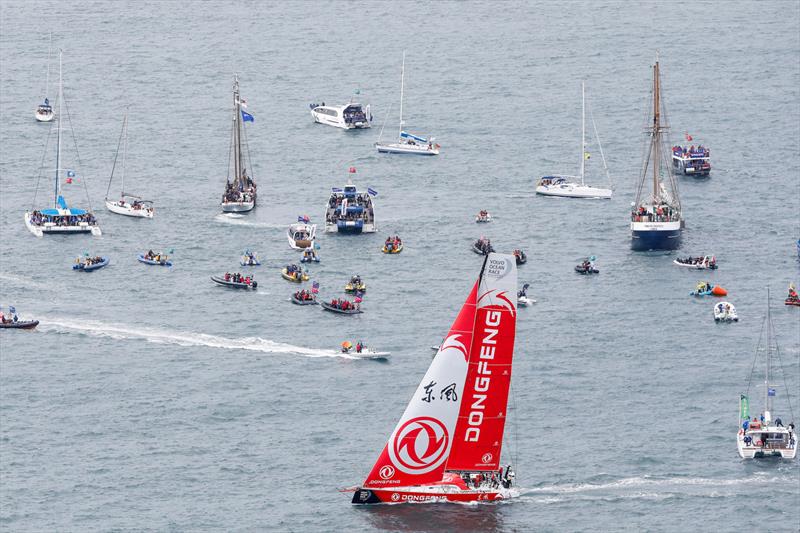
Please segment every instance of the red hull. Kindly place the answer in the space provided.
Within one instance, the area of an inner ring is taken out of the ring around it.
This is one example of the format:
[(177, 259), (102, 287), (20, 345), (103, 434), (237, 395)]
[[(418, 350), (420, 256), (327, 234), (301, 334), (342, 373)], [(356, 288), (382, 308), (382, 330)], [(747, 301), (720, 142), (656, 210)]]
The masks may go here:
[(397, 490), (381, 489), (368, 489), (360, 488), (355, 491), (352, 503), (357, 504), (400, 503), (433, 503), (456, 502), (464, 503), (473, 502), (488, 502), (504, 500), (506, 498), (500, 491), (476, 491), (472, 490), (452, 492), (435, 492), (410, 490), (406, 488)]

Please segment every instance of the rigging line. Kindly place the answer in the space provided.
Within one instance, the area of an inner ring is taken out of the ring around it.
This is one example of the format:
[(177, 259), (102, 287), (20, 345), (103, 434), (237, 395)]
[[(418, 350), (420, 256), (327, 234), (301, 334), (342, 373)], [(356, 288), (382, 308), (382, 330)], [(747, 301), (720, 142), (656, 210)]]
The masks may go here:
[(389, 107), (386, 113), (385, 118), (380, 131), (379, 136), (378, 142), (380, 142), (386, 123), (388, 120), (389, 115), (391, 111), (392, 103), (390, 103)]
[[(78, 169), (81, 174), (82, 165), (77, 144), (77, 141), (74, 132), (73, 124), (69, 112), (68, 105), (65, 98), (63, 98), (63, 88), (62, 91), (62, 97), (65, 108), (66, 108), (67, 116), (70, 126), (70, 130), (72, 135), (73, 143), (75, 148), (78, 165)], [(85, 175), (82, 180), (85, 190), (88, 207), (89, 207), (88, 212), (93, 212), (91, 201), (89, 196), (88, 185), (88, 179)]]
[(44, 148), (42, 158), (40, 162), (39, 170), (37, 176), (35, 192), (33, 202), (31, 208), (31, 212), (35, 210), (36, 200), (38, 193), (39, 184), (42, 176), (42, 172), (44, 168), (44, 163), (47, 153), (47, 149), (49, 145), (49, 140), (51, 136), (55, 123), (55, 121), (49, 129)]
[(765, 315), (761, 325), (759, 337), (756, 347), (752, 365), (751, 366), (751, 370), (748, 379), (746, 390), (746, 394), (749, 395), (749, 391), (755, 367), (758, 357), (759, 348), (764, 335), (765, 324), (767, 319)]
[(108, 200), (108, 196), (110, 191), (110, 187), (113, 179), (114, 172), (116, 165), (122, 140), (124, 130), (124, 126), (121, 131), (120, 136), (118, 142), (117, 150), (115, 154), (114, 161), (112, 167), (111, 175), (110, 176), (106, 194), (105, 199)]
[(786, 392), (787, 400), (789, 407), (792, 422), (794, 422), (794, 417), (792, 405), (788, 385), (786, 379), (786, 372), (784, 372), (782, 362), (780, 355), (780, 349), (776, 340), (775, 347), (775, 353), (776, 353), (784, 383), (784, 388)]
[(233, 148), (234, 140), (234, 134), (235, 120), (234, 125), (231, 129), (231, 136), (229, 144), (229, 150), (227, 163), (226, 178), (226, 182), (230, 183), (231, 165), (232, 160), (231, 157), (231, 153)]
[(614, 189), (613, 182), (608, 169), (604, 155), (604, 150), (603, 152), (602, 146), (593, 116), (593, 111), (590, 105), (589, 113), (593, 128), (600, 152), (607, 178), (612, 190)]
[(251, 170), (250, 177), (250, 182), (255, 183), (254, 179), (255, 179), (254, 171), (250, 155), (249, 147), (249, 143), (247, 135), (247, 127), (243, 125), (242, 130), (244, 132), (245, 148), (247, 156), (247, 161), (249, 166)]

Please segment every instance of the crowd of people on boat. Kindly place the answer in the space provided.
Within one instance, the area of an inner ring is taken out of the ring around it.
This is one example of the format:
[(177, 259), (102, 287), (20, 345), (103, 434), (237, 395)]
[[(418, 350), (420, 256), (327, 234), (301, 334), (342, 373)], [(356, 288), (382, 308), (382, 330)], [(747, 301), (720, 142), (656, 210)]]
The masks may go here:
[(223, 203), (249, 202), (254, 201), (256, 194), (256, 184), (252, 179), (243, 172), (242, 180), (243, 184), (241, 188), (234, 182), (227, 182), (225, 191), (223, 195)]
[(476, 241), (474, 245), (475, 248), (485, 255), (490, 253), (495, 251), (489, 239), (485, 237), (482, 237)]
[(786, 303), (793, 303), (795, 304), (800, 303), (800, 298), (795, 288), (794, 284), (790, 284), (788, 290), (788, 294), (786, 299)]
[(286, 273), (289, 276), (297, 280), (302, 279), (303, 273), (302, 268), (294, 264), (290, 264), (285, 267)]
[(313, 301), (315, 298), (312, 292), (304, 289), (294, 293), (295, 300), (304, 301)]
[(239, 273), (232, 273), (226, 272), (223, 279), (227, 282), (231, 282), (236, 283), (245, 284), (249, 285), (252, 284), (253, 280), (250, 275), (244, 276)]
[(682, 264), (698, 266), (704, 266), (711, 269), (717, 269), (716, 260), (715, 256), (704, 256), (692, 257), (690, 256), (686, 258), (677, 258), (676, 261)]
[(7, 315), (0, 309), (0, 323), (4, 324), (15, 323), (19, 321), (18, 316), (15, 312), (11, 312)]
[[(153, 210), (146, 202), (136, 199), (130, 204), (130, 205), (133, 210), (142, 210), (140, 209)], [(121, 207), (126, 207), (126, 202), (124, 197), (119, 199), (116, 203)]]
[(710, 157), (710, 150), (706, 147), (699, 145), (696, 146), (692, 145), (688, 148), (685, 146), (675, 145), (672, 149), (674, 155), (682, 157)]
[(515, 474), (509, 465), (504, 468), (500, 467), (497, 471), (487, 472), (461, 472), (460, 476), (462, 480), (468, 488), (475, 489), (497, 488), (501, 486), (504, 488), (510, 488), (514, 482)]
[(703, 282), (698, 282), (696, 286), (696, 292), (699, 294), (706, 293), (710, 293), (714, 287), (707, 281)]
[(476, 217), (476, 221), (479, 222), (487, 222), (491, 220), (491, 216), (487, 210), (481, 210), (477, 216)]
[(667, 204), (659, 204), (661, 205), (647, 206), (641, 205), (632, 211), (632, 222), (662, 222), (679, 221), (680, 219), (679, 212)]
[(351, 108), (346, 108), (343, 112), (343, 118), (346, 123), (351, 124), (349, 123), (367, 122), (367, 116), (365, 111), (359, 108), (355, 109)]
[(89, 266), (103, 262), (104, 258), (100, 256), (96, 256), (94, 257), (88, 257), (80, 258), (80, 257), (76, 259), (76, 263), (85, 266)]
[(144, 255), (144, 259), (157, 262), (166, 261), (167, 259), (167, 255), (160, 253), (156, 253), (151, 250), (147, 250), (149, 251)]
[(365, 346), (361, 340), (360, 340), (353, 346), (350, 342), (346, 342), (342, 344), (342, 353), (349, 353), (351, 349), (355, 348), (355, 353), (360, 353), (364, 350)]
[(400, 237), (396, 235), (393, 237), (389, 236), (386, 240), (384, 246), (387, 251), (392, 251), (400, 248), (402, 244)]
[(258, 265), (258, 260), (256, 254), (250, 250), (245, 250), (242, 258), (245, 265), (253, 266)]
[(30, 219), (31, 224), (38, 226), (51, 223), (57, 226), (77, 226), (84, 223), (91, 226), (97, 224), (96, 219), (92, 213), (88, 213), (77, 215), (55, 215), (45, 214), (37, 210), (32, 212)]
[(332, 307), (343, 311), (358, 310), (360, 309), (360, 304), (351, 302), (346, 299), (332, 299), (329, 304)]
[(540, 183), (541, 186), (546, 186), (557, 185), (566, 181), (563, 177), (557, 177), (550, 176), (541, 178)]
[(350, 280), (349, 284), (351, 288), (348, 290), (354, 291), (358, 290), (359, 291), (365, 290), (365, 286), (360, 275), (353, 275)]

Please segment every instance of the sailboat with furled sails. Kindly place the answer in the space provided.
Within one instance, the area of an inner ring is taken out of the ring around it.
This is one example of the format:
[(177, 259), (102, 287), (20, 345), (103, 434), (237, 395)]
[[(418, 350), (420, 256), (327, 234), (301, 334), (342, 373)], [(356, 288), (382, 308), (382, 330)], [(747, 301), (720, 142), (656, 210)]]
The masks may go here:
[[(234, 115), (230, 154), (226, 187), (221, 203), (223, 212), (237, 213), (250, 211), (255, 207), (257, 198), (256, 183), (247, 172), (244, 155), (242, 151), (243, 135), (245, 148), (247, 149), (247, 162), (250, 163), (249, 150), (247, 146), (246, 133), (243, 122), (248, 121), (253, 122), (255, 117), (245, 111), (246, 103), (240, 98), (238, 76), (234, 76), (233, 96), (234, 100)], [(230, 175), (233, 169), (233, 176)]]
[(502, 466), (501, 455), (514, 348), (516, 315), (517, 266), (513, 255), (491, 253), (485, 258), (480, 275), (391, 436), (361, 487), (354, 487), (353, 504), (420, 502), (470, 502), (502, 500), (517, 495), (512, 487), (514, 476), (510, 465)]
[[(676, 181), (672, 173), (671, 152), (668, 142), (669, 127), (662, 96), (659, 65), (658, 58), (653, 68), (652, 115), (645, 127), (646, 143), (636, 198), (632, 204), (631, 219), (631, 246), (633, 250), (641, 251), (654, 250), (671, 250), (679, 247), (684, 223), (679, 195)], [(648, 184), (652, 182), (652, 190)]]

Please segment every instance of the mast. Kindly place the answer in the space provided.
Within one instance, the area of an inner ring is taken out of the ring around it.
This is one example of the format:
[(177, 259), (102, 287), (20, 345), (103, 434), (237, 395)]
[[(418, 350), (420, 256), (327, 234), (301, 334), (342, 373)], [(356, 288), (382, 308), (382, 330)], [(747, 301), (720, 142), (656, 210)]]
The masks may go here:
[(50, 32), (49, 36), (48, 55), (47, 66), (46, 83), (45, 98), (49, 97), (48, 96), (49, 90), (49, 84), (50, 62), (51, 58), (52, 36), (52, 32)]
[(582, 126), (581, 147), (581, 151), (580, 155), (581, 165), (580, 173), (581, 181), (581, 185), (584, 185), (585, 163), (586, 156), (585, 127), (585, 83), (586, 82), (582, 81)]
[(400, 112), (400, 116), (399, 131), (398, 138), (400, 139), (402, 138), (403, 124), (403, 109), (404, 87), (404, 73), (405, 53), (404, 49), (403, 54), (401, 70), (401, 91)]
[(241, 152), (241, 104), (239, 94), (238, 76), (234, 75), (234, 89), (233, 93), (234, 99), (234, 109), (235, 113), (234, 120), (234, 183), (241, 187), (241, 171), (242, 167)]
[(771, 340), (772, 326), (770, 312), (770, 308), (769, 287), (767, 287), (768, 304), (767, 309), (767, 322), (766, 345), (766, 359), (765, 382), (765, 391), (764, 389), (765, 399), (764, 405), (765, 407), (765, 421), (768, 425), (769, 421), (767, 419), (769, 413), (771, 416), (772, 408), (769, 392), (769, 381), (771, 361), (771, 354), (772, 338)]
[(124, 137), (123, 144), (122, 172), (121, 177), (121, 195), (124, 196), (125, 195), (124, 190), (125, 164), (127, 148), (128, 139), (127, 132), (127, 126), (128, 116), (127, 110), (124, 117), (123, 126)]
[(660, 169), (660, 156), (659, 152), (660, 138), (660, 90), (659, 67), (658, 57), (654, 67), (654, 95), (653, 99), (654, 107), (653, 123), (652, 146), (653, 186), (653, 196), (654, 202), (657, 202), (659, 197)]
[(62, 57), (63, 51), (59, 49), (59, 70), (58, 115), (56, 118), (57, 124), (57, 146), (55, 179), (54, 202), (54, 208), (58, 208), (58, 201), (60, 181), (60, 169), (61, 147), (61, 135), (62, 125), (61, 121), (62, 115), (63, 90), (62, 69)]

